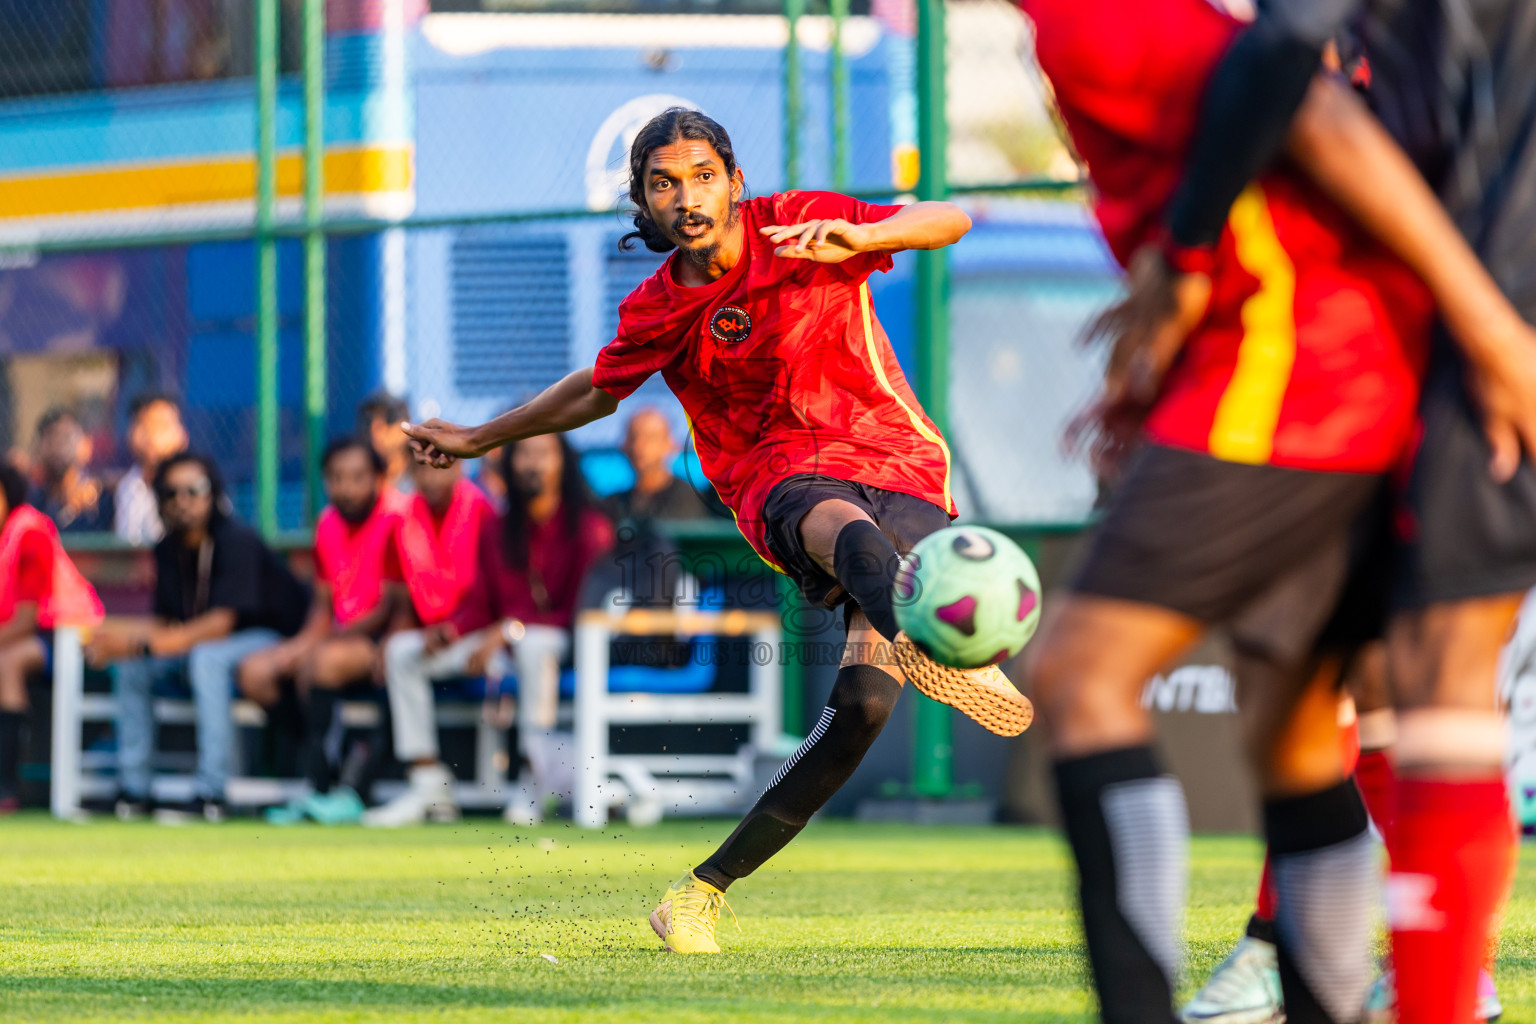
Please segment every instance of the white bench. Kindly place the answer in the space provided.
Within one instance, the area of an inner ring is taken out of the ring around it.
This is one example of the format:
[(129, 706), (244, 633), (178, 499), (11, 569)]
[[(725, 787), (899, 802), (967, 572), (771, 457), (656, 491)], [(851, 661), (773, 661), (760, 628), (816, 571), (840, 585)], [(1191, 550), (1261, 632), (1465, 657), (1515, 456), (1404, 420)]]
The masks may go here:
[[(111, 693), (84, 693), (84, 661), (79, 629), (61, 626), (54, 634), (52, 741), (50, 808), (57, 818), (79, 817), (83, 800), (109, 798), (116, 790), (115, 755), (82, 750), (85, 722), (116, 722), (118, 704)], [(439, 702), (435, 715), (439, 726), (472, 728), (476, 731), (474, 777), (457, 783), (456, 795), (463, 807), (498, 808), (506, 804), (505, 777), (508, 759), (505, 734), (485, 719), (478, 702)], [(226, 791), (231, 804), (255, 806), (285, 802), (303, 792), (304, 780), (246, 776), (238, 763), (239, 744), (232, 753), (236, 763)], [(190, 725), (196, 721), (191, 699), (155, 698), (154, 715), (157, 724)], [(189, 762), (187, 773), (157, 773), (154, 782), (156, 797), (166, 800), (185, 800), (193, 795)], [(339, 705), (342, 722), (350, 728), (369, 728), (379, 724), (379, 705), (366, 701), (344, 701)], [(259, 728), (267, 724), (264, 710), (256, 703), (236, 698), (232, 706), (232, 717), (238, 726)], [(381, 781), (377, 787), (380, 797), (388, 799), (404, 785), (397, 781)]]
[[(781, 710), (780, 619), (772, 612), (636, 610), (623, 614), (584, 611), (577, 622), (575, 659), (576, 693), (570, 714), (574, 729), (576, 821), (587, 827), (601, 827), (613, 806), (628, 807), (635, 821), (654, 820), (663, 814), (710, 814), (735, 812), (754, 797), (756, 754), (783, 748)], [(115, 790), (115, 756), (82, 750), (84, 722), (116, 721), (117, 707), (112, 694), (84, 693), (85, 668), (80, 630), (61, 626), (54, 636), (51, 810), (57, 818), (78, 818), (84, 800), (110, 797)], [(610, 640), (623, 636), (744, 637), (754, 641), (747, 694), (608, 693)], [(669, 754), (621, 755), (610, 751), (609, 726), (676, 723), (745, 724), (750, 727), (750, 742), (734, 755)], [(507, 803), (507, 733), (486, 720), (479, 702), (437, 702), (438, 725), (476, 729), (474, 779), (456, 784), (461, 806), (494, 809)], [(228, 782), (227, 799), (238, 806), (282, 803), (303, 791), (303, 780), (250, 777), (236, 771)], [(191, 700), (157, 698), (153, 707), (157, 723), (190, 725), (195, 719)], [(191, 798), (191, 773), (156, 775), (155, 796), (169, 801)], [(342, 721), (352, 728), (377, 724), (378, 706), (365, 702), (343, 702)], [(237, 724), (258, 727), (266, 722), (260, 706), (236, 699), (232, 710)], [(386, 800), (405, 784), (385, 781), (377, 785), (378, 796)]]
[[(653, 821), (666, 814), (697, 815), (737, 812), (756, 795), (755, 755), (783, 747), (781, 621), (775, 612), (738, 610), (635, 610), (624, 613), (586, 611), (579, 613), (575, 631), (574, 819), (583, 827), (603, 827), (613, 807), (626, 806), (634, 823)], [(749, 688), (747, 693), (611, 693), (608, 684), (611, 642), (620, 636), (735, 637), (753, 641), (749, 653)], [(615, 754), (610, 747), (610, 727), (661, 724), (746, 724), (750, 742), (735, 755), (675, 754)]]

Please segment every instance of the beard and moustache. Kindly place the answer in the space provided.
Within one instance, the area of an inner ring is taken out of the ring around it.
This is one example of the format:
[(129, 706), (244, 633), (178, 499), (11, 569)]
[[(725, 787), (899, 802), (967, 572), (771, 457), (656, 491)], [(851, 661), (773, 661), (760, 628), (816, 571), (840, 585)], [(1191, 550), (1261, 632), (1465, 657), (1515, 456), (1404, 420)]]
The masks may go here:
[(358, 526), (365, 522), (372, 513), (377, 504), (379, 495), (375, 494), (365, 502), (351, 504), (333, 503), (338, 513), (346, 523), (352, 526)]
[[(715, 260), (722, 243), (718, 240), (708, 245), (695, 247), (679, 245), (683, 257), (701, 269), (708, 266)], [(676, 217), (671, 225), (674, 238), (688, 239), (683, 234), (684, 228), (703, 225), (708, 228), (714, 228), (715, 219), (702, 214), (688, 213)], [(728, 209), (726, 224), (727, 229), (734, 228), (739, 220), (739, 202), (731, 202)]]

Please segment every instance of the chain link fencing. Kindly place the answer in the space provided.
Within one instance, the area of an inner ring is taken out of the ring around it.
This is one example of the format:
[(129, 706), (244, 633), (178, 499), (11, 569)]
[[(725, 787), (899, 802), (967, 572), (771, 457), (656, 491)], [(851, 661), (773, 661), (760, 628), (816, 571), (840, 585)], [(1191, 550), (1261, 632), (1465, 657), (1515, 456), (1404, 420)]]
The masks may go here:
[[(778, 4), (749, 0), (330, 0), (324, 3), (324, 427), (331, 436), (357, 430), (359, 403), (380, 392), (407, 398), (412, 416), (474, 421), (493, 415), (591, 359), (614, 332), (618, 301), (660, 264), (654, 253), (619, 251), (627, 146), (643, 121), (671, 104), (703, 108), (730, 129), (752, 195), (787, 187), (835, 188), (874, 198), (906, 194), (916, 176), (915, 14), (911, 0), (858, 0), (840, 23), (819, 0), (796, 23), (793, 86), (786, 79), (789, 31)], [(130, 410), (136, 396), (160, 391), (178, 398), (191, 444), (220, 462), (240, 515), (254, 517), (258, 432), (255, 248), (256, 17), (263, 0), (0, 0), (0, 446), (44, 484), (71, 470), (98, 479), (104, 493), (132, 464)], [(948, 0), (948, 177), (978, 226), (950, 257), (950, 428), (959, 500), (967, 518), (1012, 524), (1080, 522), (1092, 505), (1093, 481), (1058, 449), (1060, 427), (1092, 386), (1095, 359), (1072, 344), (1083, 321), (1114, 293), (1116, 278), (1075, 190), (1040, 188), (1042, 178), (1071, 183), (1078, 172), (1054, 133), (1020, 14), (1004, 0)], [(274, 0), (279, 78), (275, 104), (278, 528), (302, 531), (309, 523), (305, 316), (303, 0)], [(876, 308), (910, 376), (916, 369), (912, 259), (873, 283)], [(626, 487), (628, 468), (617, 450), (627, 413), (577, 432), (589, 478), (600, 492)], [(56, 408), (74, 416), (81, 438), (50, 445), (37, 425)], [(633, 403), (659, 406), (684, 434), (682, 413), (657, 379)]]

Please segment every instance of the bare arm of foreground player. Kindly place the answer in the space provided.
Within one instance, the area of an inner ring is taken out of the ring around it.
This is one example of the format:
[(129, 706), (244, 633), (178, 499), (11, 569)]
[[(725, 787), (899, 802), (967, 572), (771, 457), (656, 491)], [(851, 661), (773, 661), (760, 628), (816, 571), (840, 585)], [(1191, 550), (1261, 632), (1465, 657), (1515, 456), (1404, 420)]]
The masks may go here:
[(1536, 331), (1524, 321), (1487, 271), (1413, 165), (1349, 88), (1322, 76), (1315, 80), (1287, 141), (1286, 152), (1340, 207), (1423, 278), (1437, 303), (1445, 325), (1469, 361), (1471, 389), (1479, 403), (1492, 453), (1491, 472), (1500, 482), (1511, 478), (1519, 464), (1522, 450), (1536, 456)]

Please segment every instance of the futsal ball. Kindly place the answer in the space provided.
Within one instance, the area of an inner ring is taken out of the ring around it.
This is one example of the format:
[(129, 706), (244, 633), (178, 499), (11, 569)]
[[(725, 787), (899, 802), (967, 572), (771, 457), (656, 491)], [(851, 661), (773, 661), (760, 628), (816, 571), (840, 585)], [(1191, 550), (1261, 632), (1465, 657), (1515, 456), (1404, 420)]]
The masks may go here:
[(1033, 635), (1040, 615), (1040, 586), (1036, 568), (1025, 552), (1000, 532), (976, 525), (941, 530), (920, 540), (900, 564), (894, 583), (894, 610), (898, 624), (911, 640), (938, 662), (961, 669), (1002, 662), (1016, 655)]

